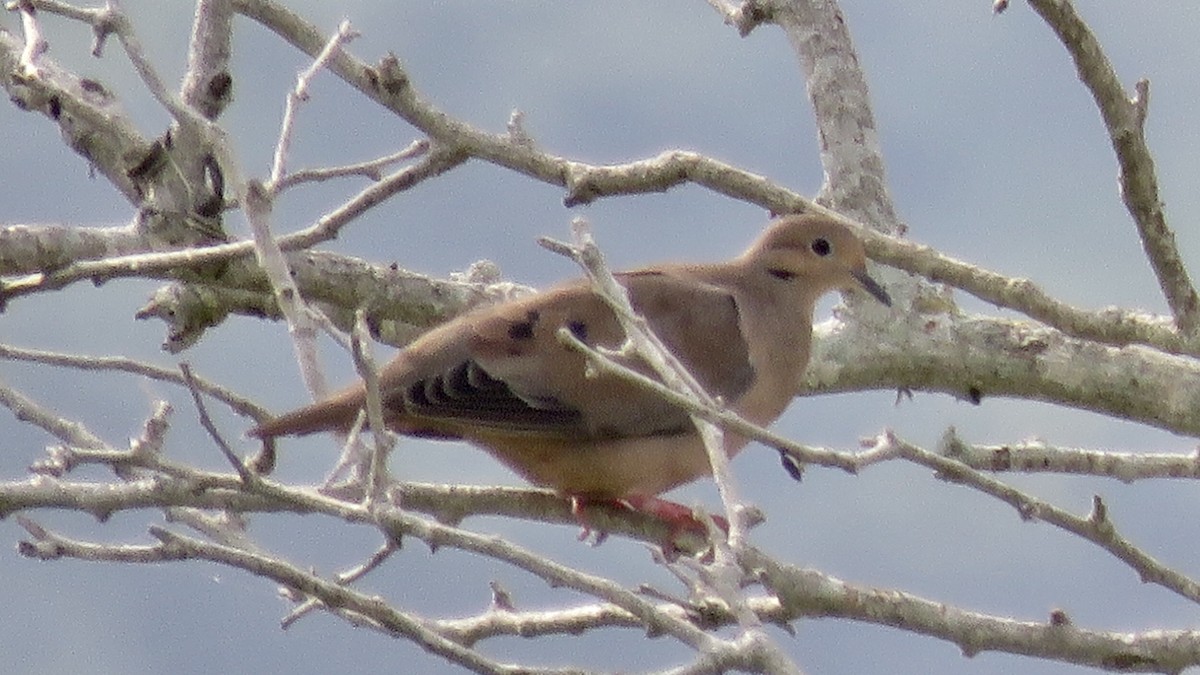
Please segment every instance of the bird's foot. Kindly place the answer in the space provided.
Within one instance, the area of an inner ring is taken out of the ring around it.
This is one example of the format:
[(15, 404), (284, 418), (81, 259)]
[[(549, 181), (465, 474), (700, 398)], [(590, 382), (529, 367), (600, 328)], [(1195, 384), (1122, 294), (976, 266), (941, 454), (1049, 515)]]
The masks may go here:
[[(707, 537), (708, 529), (704, 521), (696, 516), (693, 509), (678, 503), (652, 496), (632, 495), (618, 501), (629, 509), (650, 515), (666, 523), (671, 531), (670, 539), (674, 540), (677, 535), (689, 533)], [(729, 530), (728, 521), (722, 516), (710, 514), (710, 517), (717, 527), (727, 534)]]
[[(708, 537), (708, 529), (704, 521), (696, 516), (692, 509), (681, 504), (652, 496), (634, 495), (619, 499), (603, 498), (592, 498), (576, 495), (569, 497), (572, 515), (581, 528), (578, 538), (581, 541), (589, 541), (593, 545), (598, 545), (607, 539), (608, 532), (595, 527), (586, 513), (586, 507), (600, 505), (620, 508), (642, 513), (662, 521), (669, 528), (669, 533), (662, 543), (664, 551), (675, 549), (674, 542), (685, 535)], [(726, 535), (729, 530), (728, 520), (718, 515), (709, 515), (713, 522)]]
[(569, 499), (572, 515), (581, 528), (577, 538), (580, 542), (590, 540), (591, 546), (597, 546), (605, 541), (608, 536), (608, 531), (595, 529), (587, 515), (585, 509), (588, 504), (609, 503), (616, 503), (616, 500), (594, 499), (576, 495), (571, 495)]

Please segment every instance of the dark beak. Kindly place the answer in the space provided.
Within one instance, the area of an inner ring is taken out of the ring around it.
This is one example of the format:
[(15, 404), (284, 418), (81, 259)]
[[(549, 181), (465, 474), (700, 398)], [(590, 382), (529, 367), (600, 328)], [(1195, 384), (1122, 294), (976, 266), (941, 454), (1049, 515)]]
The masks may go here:
[(851, 274), (861, 285), (864, 289), (884, 305), (890, 307), (892, 303), (889, 295), (881, 285), (867, 274), (866, 270), (852, 270)]

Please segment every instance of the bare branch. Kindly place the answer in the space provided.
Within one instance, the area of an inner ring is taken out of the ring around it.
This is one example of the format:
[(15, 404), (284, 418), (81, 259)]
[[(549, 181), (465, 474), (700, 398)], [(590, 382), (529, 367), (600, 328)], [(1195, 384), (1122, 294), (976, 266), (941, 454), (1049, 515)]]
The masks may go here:
[(352, 352), (357, 371), (364, 382), (366, 390), (366, 416), (374, 442), (371, 448), (368, 470), (365, 474), (367, 483), (364, 492), (364, 504), (369, 509), (385, 501), (387, 484), (390, 480), (386, 461), (395, 444), (395, 436), (387, 429), (384, 419), (383, 405), (377, 368), (369, 344), (369, 331), (364, 313), (360, 310), (356, 315), (355, 329), (351, 341)]
[(896, 438), (892, 433), (885, 433), (876, 438), (877, 446), (892, 448), (905, 458), (935, 470), (940, 479), (965, 485), (996, 498), (1012, 506), (1023, 519), (1044, 521), (1093, 543), (1123, 562), (1137, 572), (1143, 582), (1154, 583), (1174, 592), (1194, 602), (1200, 602), (1200, 583), (1164, 565), (1137, 547), (1117, 531), (1109, 519), (1101, 498), (1096, 496), (1093, 514), (1087, 517), (1080, 517), (1033, 497), (952, 459), (947, 458)]
[(1200, 356), (1200, 342), (1181, 335), (1173, 326), (1170, 319), (1132, 310), (1109, 308), (1094, 312), (1079, 309), (1052, 297), (1029, 279), (1005, 276), (942, 254), (927, 246), (895, 239), (869, 232), (861, 232), (869, 255), (877, 261), (924, 277), (932, 281), (951, 285), (990, 303), (1018, 311), (1038, 321), (1074, 337), (1117, 346), (1144, 344), (1169, 353)]
[(203, 117), (210, 120), (216, 119), (232, 99), (233, 80), (228, 68), (230, 63), (234, 12), (230, 0), (198, 0), (188, 50), (188, 64), (181, 90), (183, 100), (189, 106), (198, 110)]
[(980, 471), (1067, 474), (1107, 477), (1128, 483), (1140, 480), (1170, 478), (1200, 478), (1200, 453), (1161, 453), (1127, 452), (1054, 446), (1040, 440), (1034, 440), (994, 445), (970, 444), (961, 439), (954, 428), (947, 431), (937, 449), (938, 453)]
[(256, 478), (246, 465), (236, 455), (219, 431), (209, 415), (199, 390), (195, 383), (190, 367), (187, 363), (180, 363), (180, 370), (191, 394), (199, 416), (199, 420), (211, 439), (238, 473), (242, 481), (250, 486)]
[(363, 176), (377, 182), (384, 179), (380, 171), (388, 166), (404, 160), (422, 156), (430, 150), (430, 144), (426, 139), (415, 140), (402, 150), (373, 160), (341, 166), (318, 169), (305, 169), (289, 173), (277, 184), (277, 190), (282, 191), (291, 186), (309, 182), (320, 182), (350, 176)]
[(1136, 670), (1146, 672), (1179, 673), (1187, 667), (1200, 664), (1200, 632), (1154, 630), (1136, 634), (1085, 630), (1062, 621), (1022, 621), (967, 611), (900, 591), (856, 586), (815, 570), (782, 564), (755, 549), (750, 549), (742, 561), (747, 567), (762, 570), (764, 585), (777, 596), (784, 614), (791, 617), (807, 616), (814, 613), (821, 616), (848, 618), (902, 629), (943, 639), (958, 645), (966, 657), (988, 651), (1000, 651), (1119, 671)]
[(308, 315), (305, 302), (278, 241), (272, 235), (269, 221), (274, 198), (265, 186), (255, 180), (247, 185), (245, 209), (254, 238), (254, 248), (258, 262), (268, 279), (272, 293), (287, 322), (298, 364), (309, 393), (316, 401), (328, 395), (329, 388), (316, 348), (316, 329)]
[(37, 76), (22, 75), (20, 63), (27, 45), (8, 32), (0, 31), (0, 71), (14, 74), (0, 81), (13, 103), (21, 109), (39, 112), (57, 124), (66, 144), (116, 187), (129, 202), (136, 205), (143, 199), (140, 190), (128, 173), (150, 151), (152, 144), (138, 130), (135, 124), (121, 108), (116, 97), (99, 82), (77, 76), (62, 69), (50, 59), (39, 59)]
[(97, 448), (106, 447), (105, 443), (80, 423), (61, 417), (14, 389), (0, 382), (0, 404), (9, 409), (18, 420), (30, 422), (66, 443), (87, 448)]
[(399, 170), (368, 187), (337, 208), (324, 215), (310, 227), (279, 239), (280, 246), (286, 250), (298, 248), (307, 248), (336, 237), (341, 228), (363, 213), (393, 196), (427, 180), (439, 176), (464, 163), (469, 157), (442, 145), (436, 143), (431, 145), (428, 153), (417, 163)]
[[(564, 252), (584, 269), (596, 294), (605, 301), (616, 316), (633, 350), (651, 366), (667, 387), (698, 405), (715, 410), (718, 405), (674, 354), (654, 333), (644, 318), (637, 314), (630, 303), (627, 293), (608, 268), (584, 218), (575, 218), (571, 224), (577, 246), (550, 245), (553, 250)], [(720, 430), (709, 430), (710, 421), (698, 415), (692, 419), (705, 442), (714, 476), (729, 520), (731, 540), (739, 540), (745, 536), (745, 524), (740, 516), (743, 505), (737, 493)], [(560, 329), (559, 338), (565, 342), (575, 338), (569, 330)], [(585, 348), (585, 353), (596, 353)]]
[(267, 193), (274, 195), (278, 193), (280, 183), (287, 174), (286, 163), (291, 143), (296, 113), (300, 104), (308, 99), (309, 85), (318, 72), (323, 69), (335, 53), (359, 35), (351, 26), (349, 22), (344, 20), (334, 34), (309, 66), (297, 78), (296, 86), (287, 95), (284, 114), (269, 176), (264, 186)]
[[(350, 584), (362, 578), (377, 568), (400, 548), (399, 543), (389, 539), (364, 563), (349, 571), (335, 576), (335, 581), (342, 585)], [(286, 629), (303, 617), (324, 606), (318, 598), (308, 597), (299, 603), (281, 622), (281, 627)], [(471, 647), (471, 644), (456, 640), (465, 646)], [(444, 630), (439, 627), (438, 632), (445, 634)]]
[(840, 8), (835, 1), (796, 0), (773, 3), (772, 20), (783, 29), (802, 66), (806, 87), (818, 129), (820, 153), (825, 179), (816, 201), (876, 229), (890, 233), (898, 231), (899, 222), (887, 186), (883, 158), (866, 81)]
[[(724, 430), (705, 415), (692, 415), (692, 421), (703, 442), (729, 525), (728, 540), (724, 540), (715, 526), (709, 525), (714, 554), (712, 561), (697, 571), (697, 578), (703, 581), (703, 588), (727, 604), (741, 631), (734, 640), (712, 644), (702, 655), (701, 662), (711, 662), (723, 669), (735, 662), (757, 663), (768, 673), (800, 673), (799, 669), (785, 656), (777, 643), (764, 631), (761, 621), (748, 604), (741, 587), (743, 572), (736, 562), (737, 553), (746, 543), (753, 510), (741, 497), (725, 451)], [(609, 270), (585, 220), (577, 217), (571, 224), (577, 246), (551, 245), (552, 249), (564, 251), (585, 270), (595, 293), (605, 301), (618, 319), (631, 349), (652, 367), (668, 388), (694, 404), (715, 412), (720, 407), (682, 363), (654, 333), (645, 319), (635, 311), (626, 292)], [(570, 330), (560, 329), (558, 338), (565, 342), (574, 338)], [(613, 368), (622, 368), (605, 358)], [(589, 355), (597, 353), (584, 347)]]
[(1145, 141), (1144, 124), (1149, 98), (1149, 83), (1144, 79), (1137, 84), (1137, 96), (1129, 96), (1120, 84), (1120, 80), (1099, 42), (1075, 9), (1071, 0), (1030, 0), (1030, 4), (1054, 31), (1074, 60), (1080, 79), (1091, 93), (1103, 118), (1118, 161), (1121, 195), (1138, 229), (1143, 246), (1179, 329), (1193, 339), (1200, 330), (1200, 299), (1190, 279), (1163, 211), (1153, 158)]
[[(113, 356), (86, 356), (21, 348), (0, 344), (0, 359), (18, 360), (89, 371), (111, 371), (128, 373), (160, 381), (183, 385), (187, 383), (177, 370), (164, 368), (129, 358)], [(232, 391), (203, 378), (195, 377), (192, 381), (199, 391), (227, 405), (237, 413), (259, 420), (266, 420), (270, 415), (264, 408)]]
[(1190, 435), (1200, 434), (1200, 421), (1193, 412), (1200, 406), (1200, 390), (1191, 385), (1200, 374), (1200, 364), (1194, 359), (1168, 355), (1145, 348), (1119, 348), (1071, 337), (1029, 321), (940, 313), (907, 315), (906, 321), (883, 326), (868, 339), (849, 330), (844, 322), (835, 318), (814, 327), (813, 353), (805, 378), (805, 394), (878, 389), (943, 392), (974, 404), (993, 396), (1028, 398), (1099, 412)]

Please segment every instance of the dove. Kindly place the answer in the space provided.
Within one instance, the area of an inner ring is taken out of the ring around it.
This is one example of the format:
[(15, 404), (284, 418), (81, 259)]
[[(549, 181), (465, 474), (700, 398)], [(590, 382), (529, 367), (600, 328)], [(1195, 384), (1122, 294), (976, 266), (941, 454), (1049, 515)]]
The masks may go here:
[[(617, 350), (626, 339), (616, 317), (585, 279), (578, 279), (538, 293), (470, 311), (428, 331), (399, 352), (378, 374), (385, 425), (407, 436), (464, 440), (483, 449), (531, 483), (551, 489), (571, 499), (613, 500), (671, 521), (691, 511), (656, 496), (711, 473), (708, 456), (688, 412), (617, 376), (589, 372), (586, 357), (563, 343), (556, 334), (563, 327), (588, 346)], [(822, 215), (789, 215), (774, 220), (743, 254), (724, 263), (666, 264), (615, 274), (627, 290), (632, 306), (708, 393), (750, 422), (765, 426), (776, 420), (797, 394), (809, 357), (815, 302), (829, 291), (859, 289), (890, 307), (888, 292), (868, 274), (863, 244), (848, 228)], [(365, 388), (361, 381), (328, 398), (267, 421), (248, 433), (260, 439), (349, 429), (365, 404)], [(725, 452), (732, 458), (749, 442), (744, 436), (724, 433)], [(641, 359), (618, 352), (614, 358), (631, 368), (658, 379)]]

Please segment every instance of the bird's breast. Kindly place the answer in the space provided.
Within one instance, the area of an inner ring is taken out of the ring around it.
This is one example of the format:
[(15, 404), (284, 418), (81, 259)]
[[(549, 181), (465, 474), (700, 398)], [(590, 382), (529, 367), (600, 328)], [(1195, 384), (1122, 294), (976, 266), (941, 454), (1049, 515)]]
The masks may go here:
[[(619, 499), (635, 495), (654, 496), (712, 473), (708, 457), (698, 433), (692, 432), (644, 437), (569, 441), (548, 438), (535, 441), (527, 437), (475, 436), (471, 440), (532, 483), (553, 489), (564, 495)], [(745, 445), (744, 439), (730, 436), (726, 444), (726, 453), (732, 456)]]

